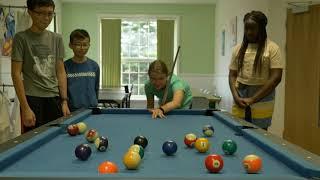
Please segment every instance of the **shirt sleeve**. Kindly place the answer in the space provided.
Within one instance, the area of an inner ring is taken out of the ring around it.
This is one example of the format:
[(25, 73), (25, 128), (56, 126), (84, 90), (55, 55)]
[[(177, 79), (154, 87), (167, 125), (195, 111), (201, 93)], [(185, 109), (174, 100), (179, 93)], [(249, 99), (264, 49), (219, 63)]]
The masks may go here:
[(238, 64), (236, 58), (238, 52), (240, 47), (239, 45), (238, 45), (234, 47), (232, 51), (231, 61), (229, 67), (230, 70), (238, 70)]
[(270, 45), (269, 54), (270, 52), (270, 68), (281, 68), (281, 69), (283, 68), (283, 64), (281, 60), (281, 57), (280, 48), (274, 43)]
[(185, 86), (186, 88), (185, 83), (184, 83), (180, 80), (178, 80), (174, 82), (172, 86), (173, 93), (174, 92), (178, 90), (182, 90), (185, 91)]
[(16, 34), (13, 39), (12, 49), (11, 60), (16, 61), (20, 61), (21, 63), (24, 59), (23, 57), (24, 51), (23, 38), (18, 34)]

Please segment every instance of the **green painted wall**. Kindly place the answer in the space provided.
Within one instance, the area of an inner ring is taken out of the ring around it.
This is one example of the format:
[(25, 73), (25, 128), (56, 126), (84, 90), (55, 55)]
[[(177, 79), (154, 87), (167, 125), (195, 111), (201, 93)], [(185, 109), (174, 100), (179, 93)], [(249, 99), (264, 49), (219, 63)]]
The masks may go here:
[(87, 30), (91, 36), (91, 45), (88, 56), (98, 61), (98, 41), (99, 23), (98, 16), (104, 14), (114, 14), (118, 15), (131, 14), (156, 15), (171, 15), (180, 16), (180, 43), (181, 47), (179, 67), (179, 73), (213, 74), (214, 68), (214, 45), (215, 39), (214, 35), (215, 25), (214, 18), (215, 10), (215, 5), (184, 5), (162, 4), (111, 4), (63, 3), (62, 8), (62, 20), (61, 25), (68, 58), (72, 56), (72, 52), (68, 47), (69, 39), (69, 35), (71, 31), (77, 28), (82, 28)]

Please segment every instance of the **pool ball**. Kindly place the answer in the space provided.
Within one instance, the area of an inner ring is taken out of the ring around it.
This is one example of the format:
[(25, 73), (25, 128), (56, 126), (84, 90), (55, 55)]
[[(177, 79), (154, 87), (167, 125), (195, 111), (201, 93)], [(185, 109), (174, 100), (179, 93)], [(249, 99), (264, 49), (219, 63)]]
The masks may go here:
[(194, 145), (197, 150), (201, 153), (203, 153), (207, 152), (210, 146), (210, 144), (207, 138), (198, 138), (195, 143)]
[(74, 136), (78, 134), (79, 132), (78, 126), (74, 124), (70, 124), (69, 126), (68, 124), (67, 131), (70, 136)]
[(262, 160), (259, 156), (251, 154), (252, 155), (247, 155), (243, 160), (243, 166), (245, 169), (247, 173), (258, 173), (262, 167)]
[(226, 140), (223, 142), (222, 149), (226, 155), (231, 155), (235, 153), (237, 149), (237, 143), (236, 145), (235, 141), (228, 139), (230, 140)]
[(209, 137), (213, 136), (214, 132), (214, 130), (213, 126), (209, 125), (205, 125), (202, 130), (203, 134), (208, 137)]
[(91, 150), (90, 146), (87, 144), (81, 144), (77, 146), (75, 150), (75, 156), (79, 159), (84, 161), (88, 159), (90, 156), (92, 151)]
[(80, 135), (81, 134), (83, 134), (87, 129), (87, 125), (85, 123), (81, 122), (80, 122), (76, 124), (78, 127)]
[(142, 136), (137, 136), (134, 140), (134, 144), (137, 144), (141, 146), (145, 149), (147, 147), (148, 143), (148, 141), (146, 137)]
[(142, 146), (135, 144), (131, 146), (130, 146), (128, 151), (132, 151), (136, 152), (140, 155), (141, 159), (144, 157), (144, 150)]
[(208, 170), (210, 172), (217, 173), (223, 168), (224, 164), (223, 160), (221, 156), (216, 154), (210, 154), (212, 155), (208, 155), (205, 160), (205, 166)]
[(140, 155), (136, 152), (132, 151), (128, 151), (123, 157), (123, 163), (127, 169), (131, 170), (136, 169), (137, 169), (140, 163), (141, 159)]
[(99, 136), (97, 131), (95, 129), (91, 129), (87, 131), (86, 130), (85, 136), (88, 142), (94, 142), (98, 137)]
[(197, 138), (195, 134), (191, 133), (190, 133), (186, 135), (185, 134), (184, 141), (185, 145), (188, 147), (192, 148), (193, 147), (195, 142), (196, 142)]
[(102, 151), (100, 152), (106, 151), (106, 150), (108, 146), (108, 139), (106, 137), (102, 136), (101, 136), (94, 141), (96, 147), (98, 151)]
[(109, 174), (116, 173), (118, 172), (118, 168), (116, 164), (112, 162), (108, 161), (104, 161), (106, 162), (102, 162), (98, 167), (98, 172), (101, 174), (107, 174), (105, 173)]
[(177, 144), (173, 141), (169, 140), (171, 141), (167, 141), (163, 143), (162, 149), (165, 154), (169, 156), (175, 154), (177, 150)]

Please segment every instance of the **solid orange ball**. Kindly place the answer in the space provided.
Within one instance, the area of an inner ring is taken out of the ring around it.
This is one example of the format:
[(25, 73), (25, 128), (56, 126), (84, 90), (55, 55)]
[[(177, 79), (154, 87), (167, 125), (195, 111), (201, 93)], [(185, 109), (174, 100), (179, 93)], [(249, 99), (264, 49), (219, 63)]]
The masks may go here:
[(253, 155), (247, 155), (243, 160), (243, 166), (247, 172), (248, 173), (257, 173), (261, 170), (262, 166), (262, 160), (259, 156), (255, 155), (251, 154)]
[(104, 161), (106, 162), (102, 162), (98, 167), (98, 170), (100, 174), (111, 174), (116, 173), (118, 172), (118, 168), (116, 164), (112, 162), (108, 161)]

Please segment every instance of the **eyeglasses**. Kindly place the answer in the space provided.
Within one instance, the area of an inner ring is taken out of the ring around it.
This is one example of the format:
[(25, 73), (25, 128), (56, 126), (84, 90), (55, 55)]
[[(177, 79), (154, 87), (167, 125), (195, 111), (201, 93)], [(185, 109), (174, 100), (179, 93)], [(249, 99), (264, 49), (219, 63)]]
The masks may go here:
[(82, 49), (80, 48), (87, 49), (90, 47), (90, 44), (73, 44), (73, 46), (77, 49)]
[(33, 11), (36, 15), (37, 13), (37, 16), (42, 17), (47, 17), (51, 18), (55, 16), (57, 14), (54, 12), (45, 13), (47, 12), (40, 12), (32, 10), (32, 13)]

